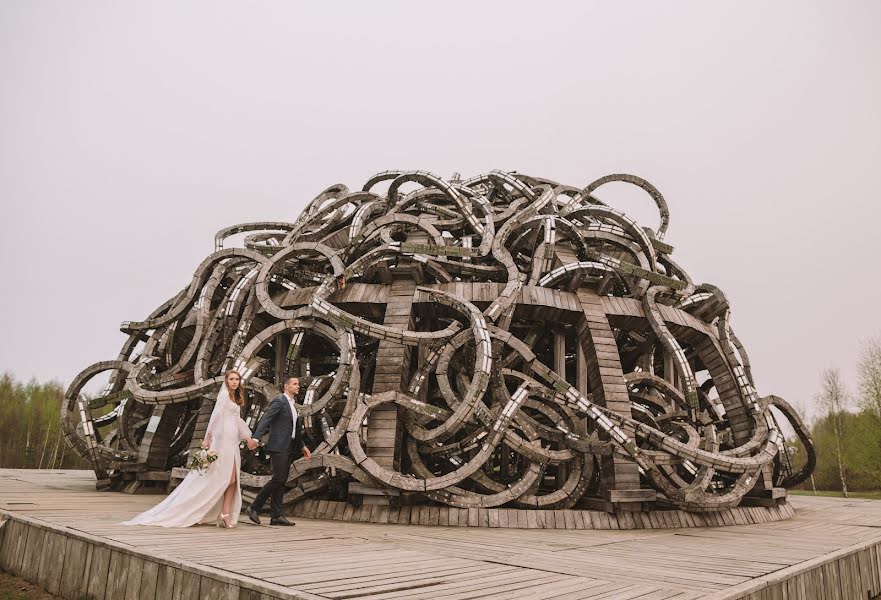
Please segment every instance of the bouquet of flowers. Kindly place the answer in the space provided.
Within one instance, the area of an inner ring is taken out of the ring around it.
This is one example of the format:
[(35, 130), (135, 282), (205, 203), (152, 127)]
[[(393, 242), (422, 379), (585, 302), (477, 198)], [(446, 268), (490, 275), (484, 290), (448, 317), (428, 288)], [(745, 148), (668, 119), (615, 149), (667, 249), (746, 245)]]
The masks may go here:
[(200, 474), (204, 474), (210, 464), (216, 461), (220, 457), (216, 449), (200, 449), (192, 454), (189, 463), (189, 468), (196, 471)]

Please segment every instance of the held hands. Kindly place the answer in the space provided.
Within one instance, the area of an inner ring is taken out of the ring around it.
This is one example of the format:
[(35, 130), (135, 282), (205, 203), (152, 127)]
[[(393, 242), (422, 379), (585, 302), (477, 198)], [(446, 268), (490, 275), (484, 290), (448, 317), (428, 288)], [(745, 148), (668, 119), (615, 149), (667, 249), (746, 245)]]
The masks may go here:
[[(249, 450), (255, 450), (259, 445), (259, 441), (253, 438), (246, 440), (247, 446)], [(311, 458), (311, 453), (308, 447), (303, 446), (303, 456), (307, 459)]]

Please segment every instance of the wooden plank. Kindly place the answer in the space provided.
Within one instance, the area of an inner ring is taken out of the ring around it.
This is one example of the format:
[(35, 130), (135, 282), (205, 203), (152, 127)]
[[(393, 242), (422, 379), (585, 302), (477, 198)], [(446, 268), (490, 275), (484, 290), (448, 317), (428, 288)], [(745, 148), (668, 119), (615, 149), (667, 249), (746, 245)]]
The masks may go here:
[(25, 529), (20, 521), (10, 519), (2, 523), (3, 530), (0, 536), (0, 568), (13, 574), (19, 573), (13, 563), (20, 561), (20, 554), (18, 554), (18, 548), (21, 536)]
[(106, 593), (111, 555), (111, 551), (109, 547), (95, 546), (92, 552), (89, 571), (87, 577), (86, 591), (87, 595), (92, 597), (96, 600), (104, 600)]
[(127, 579), (125, 590), (125, 596), (126, 600), (138, 600), (141, 595), (141, 577), (144, 565), (144, 560), (136, 556), (130, 556), (128, 564), (126, 569)]
[(172, 600), (198, 600), (201, 598), (200, 591), (202, 576), (197, 573), (181, 570), (177, 570), (175, 574), (174, 591), (173, 589)]
[(145, 560), (142, 566), (142, 570), (140, 591), (139, 600), (153, 600), (157, 598), (156, 594), (158, 579), (159, 564), (155, 561)]
[(226, 582), (212, 578), (203, 576), (200, 581), (200, 588), (199, 593), (201, 598), (221, 600), (237, 600), (240, 596), (239, 586), (233, 586)]
[(18, 542), (13, 556), (11, 573), (23, 578), (24, 572), (27, 567), (26, 560), (26, 551), (29, 537), (36, 534), (37, 528), (25, 523), (20, 523), (20, 532), (18, 538)]
[(107, 586), (105, 596), (109, 600), (114, 600), (124, 598), (128, 581), (127, 570), (130, 554), (119, 550), (113, 550), (111, 554), (108, 572)]
[(406, 589), (408, 584), (418, 587), (426, 587), (435, 583), (441, 583), (475, 577), (483, 576), (494, 571), (498, 573), (502, 568), (489, 569), (482, 565), (473, 565), (465, 568), (460, 564), (442, 564), (433, 565), (429, 563), (424, 567), (389, 573), (379, 573), (362, 577), (348, 578), (332, 582), (308, 586), (308, 592), (331, 597), (350, 592), (355, 592), (362, 595), (376, 594), (396, 588)]
[(37, 571), (37, 581), (40, 586), (46, 589), (49, 593), (57, 595), (60, 590), (61, 569), (57, 568), (57, 564), (63, 564), (66, 541), (65, 536), (59, 533), (47, 531), (45, 537)]
[(62, 573), (59, 588), (59, 595), (66, 598), (76, 597), (80, 592), (83, 587), (83, 583), (86, 577), (85, 570), (85, 562), (87, 551), (87, 544), (81, 540), (76, 539), (72, 537), (67, 537), (64, 548)]
[[(733, 589), (769, 578), (757, 597), (807, 597), (808, 590), (828, 590), (828, 596), (845, 598), (867, 585), (881, 585), (878, 549), (881, 544), (881, 502), (791, 496), (792, 505), (799, 509), (792, 520), (733, 527), (696, 528), (692, 513), (650, 513), (619, 513), (616, 522), (621, 530), (592, 531), (510, 529), (483, 527), (461, 530), (443, 527), (411, 527), (300, 519), (296, 528), (261, 528), (243, 524), (231, 531), (202, 526), (184, 529), (119, 527), (118, 522), (157, 502), (153, 498), (94, 493), (94, 478), (63, 490), (65, 484), (40, 473), (22, 473), (11, 482), (0, 469), (0, 507), (9, 496), (29, 498), (28, 507), (16, 510), (46, 523), (38, 570), (41, 577), (56, 534), (62, 537), (66, 564), (69, 540), (89, 535), (99, 542), (86, 544), (79, 584), (72, 597), (89, 594), (104, 565), (104, 585), (111, 586), (106, 576), (113, 551), (135, 552), (164, 557), (155, 561), (141, 559), (140, 589), (149, 600), (148, 581), (156, 579), (155, 598), (180, 597), (184, 591), (184, 573), (193, 573), (203, 565), (219, 569), (234, 580), (263, 580), (269, 591), (278, 577), (301, 582), (294, 588), (306, 598), (310, 589), (327, 591), (330, 597), (359, 597), (361, 588), (377, 592), (366, 597), (423, 597), (552, 598), (578, 597), (693, 598), (714, 594), (719, 597)], [(527, 577), (511, 584), (506, 576), (478, 589), (451, 586), (431, 574), (433, 567), (442, 574), (473, 573), (460, 581), (480, 579), (491, 567), (520, 574), (539, 564), (548, 581)], [(222, 597), (255, 598), (259, 596), (200, 571), (198, 593), (209, 591)], [(489, 525), (493, 514), (519, 525), (518, 516), (533, 513), (536, 527), (558, 513), (500, 508), (485, 509)], [(738, 509), (737, 521), (787, 517), (790, 505), (780, 509), (760, 508)], [(600, 521), (602, 512), (561, 510), (564, 526), (592, 526), (591, 515)], [(654, 526), (687, 525), (689, 529), (632, 530), (632, 523), (655, 520)], [(17, 544), (14, 522), (4, 525), (2, 545)], [(444, 511), (439, 507), (415, 507), (417, 523), (424, 512), (432, 524), (432, 508), (438, 508), (438, 526)], [(588, 588), (586, 574), (602, 573), (604, 584)], [(461, 515), (467, 524), (470, 510), (451, 507), (446, 515)], [(384, 507), (369, 507), (368, 515), (381, 519)], [(724, 524), (719, 515), (714, 519), (700, 517), (700, 523)], [(172, 589), (163, 594), (160, 590), (168, 579), (171, 572)], [(229, 551), (239, 547), (260, 549), (255, 553)], [(165, 559), (183, 565), (184, 571), (167, 566)], [(133, 570), (126, 570), (126, 597)], [(70, 576), (62, 567), (59, 586)], [(177, 588), (173, 584), (175, 571), (181, 573)], [(202, 582), (203, 576), (223, 585)]]
[(176, 570), (169, 565), (159, 563), (157, 571), (155, 596), (156, 600), (161, 600), (167, 598), (173, 598), (174, 591), (175, 575)]

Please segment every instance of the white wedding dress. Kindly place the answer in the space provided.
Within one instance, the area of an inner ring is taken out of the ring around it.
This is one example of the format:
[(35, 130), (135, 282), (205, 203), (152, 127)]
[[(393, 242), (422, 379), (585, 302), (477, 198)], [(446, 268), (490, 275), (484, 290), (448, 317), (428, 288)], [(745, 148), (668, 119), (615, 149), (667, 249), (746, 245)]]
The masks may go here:
[(166, 527), (186, 527), (201, 523), (215, 523), (221, 511), (224, 492), (229, 484), (232, 473), (236, 472), (236, 492), (230, 512), (230, 518), (233, 525), (237, 523), (242, 504), (240, 484), (238, 478), (241, 462), (239, 442), (250, 439), (252, 434), (240, 416), (240, 407), (230, 399), (226, 385), (222, 384), (206, 432), (211, 434), (211, 448), (218, 452), (219, 458), (209, 465), (203, 474), (192, 470), (173, 492), (153, 508), (122, 524), (127, 525), (146, 525)]

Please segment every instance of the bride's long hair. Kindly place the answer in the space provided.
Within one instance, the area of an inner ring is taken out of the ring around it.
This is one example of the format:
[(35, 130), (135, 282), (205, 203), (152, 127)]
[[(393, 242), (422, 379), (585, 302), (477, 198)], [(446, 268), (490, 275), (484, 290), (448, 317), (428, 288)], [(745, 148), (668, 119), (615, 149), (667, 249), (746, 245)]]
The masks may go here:
[[(238, 406), (244, 406), (245, 400), (244, 384), (240, 374), (235, 370), (226, 371), (225, 378), (225, 382), (226, 388), (231, 400), (233, 400)], [(233, 374), (238, 376), (240, 380), (240, 384), (236, 390), (231, 390), (228, 383), (229, 377)]]

